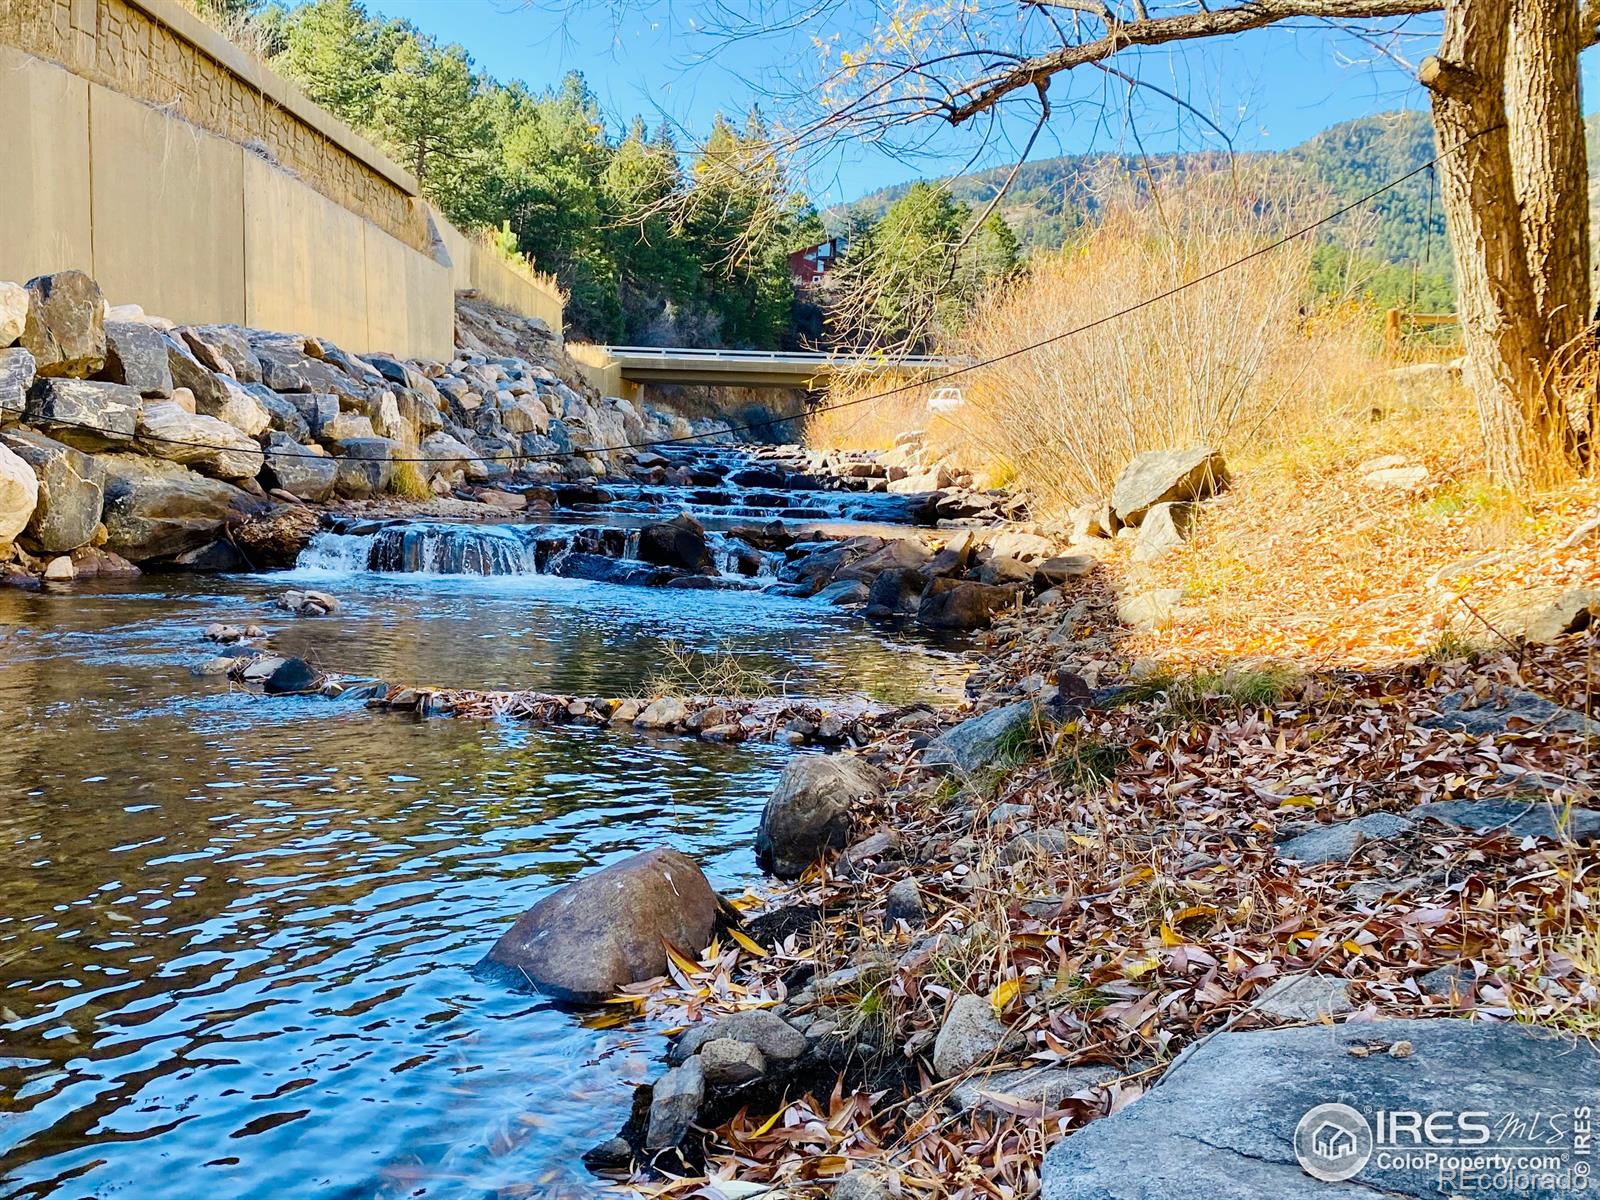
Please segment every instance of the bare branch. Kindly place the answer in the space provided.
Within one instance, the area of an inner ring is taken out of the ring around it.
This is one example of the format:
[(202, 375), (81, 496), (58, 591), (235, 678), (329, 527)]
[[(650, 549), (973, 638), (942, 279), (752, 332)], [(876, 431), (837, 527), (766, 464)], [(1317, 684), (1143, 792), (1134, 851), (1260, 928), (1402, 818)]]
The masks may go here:
[(945, 120), (956, 126), (996, 104), (1009, 94), (1076, 67), (1100, 62), (1127, 48), (1241, 33), (1300, 16), (1338, 20), (1363, 20), (1434, 12), (1442, 8), (1442, 0), (1252, 0), (1252, 2), (1221, 9), (1142, 19), (1112, 25), (1102, 37), (1084, 43), (1069, 45), (984, 76), (956, 90), (957, 97), (965, 97), (946, 107)]

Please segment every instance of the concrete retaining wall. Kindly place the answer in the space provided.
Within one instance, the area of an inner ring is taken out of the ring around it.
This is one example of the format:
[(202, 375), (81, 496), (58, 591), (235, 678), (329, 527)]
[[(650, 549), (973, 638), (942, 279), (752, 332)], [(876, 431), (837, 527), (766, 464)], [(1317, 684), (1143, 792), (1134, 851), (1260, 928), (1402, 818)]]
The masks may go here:
[(71, 266), (98, 279), (113, 303), (134, 303), (178, 322), (230, 322), (323, 336), (356, 351), (386, 351), (414, 358), (447, 359), (453, 354), (453, 292), (469, 286), (499, 304), (561, 329), (561, 298), (552, 288), (509, 267), (491, 248), (455, 230), (422, 199), (412, 176), (172, 0), (0, 0), (0, 278), (18, 281)]

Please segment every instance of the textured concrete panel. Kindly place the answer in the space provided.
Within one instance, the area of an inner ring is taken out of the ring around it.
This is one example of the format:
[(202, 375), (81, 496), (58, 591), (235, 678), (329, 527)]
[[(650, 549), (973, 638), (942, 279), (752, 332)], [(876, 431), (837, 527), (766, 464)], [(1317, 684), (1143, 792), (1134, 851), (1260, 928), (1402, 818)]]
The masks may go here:
[(254, 327), (317, 335), (355, 351), (370, 349), (368, 298), (384, 305), (400, 302), (396, 293), (368, 292), (364, 236), (370, 224), (267, 162), (248, 155), (244, 163), (246, 322)]
[(89, 199), (89, 131), (88, 84), (64, 70), (5, 46), (0, 46), (0, 173), (0, 280), (24, 281), (38, 275), (66, 268), (94, 271)]
[(137, 303), (150, 312), (181, 322), (242, 322), (245, 318), (243, 205), (241, 196), (244, 149), (111, 90), (91, 84), (89, 101), (92, 142), (92, 206), (95, 242), (95, 276), (112, 304)]

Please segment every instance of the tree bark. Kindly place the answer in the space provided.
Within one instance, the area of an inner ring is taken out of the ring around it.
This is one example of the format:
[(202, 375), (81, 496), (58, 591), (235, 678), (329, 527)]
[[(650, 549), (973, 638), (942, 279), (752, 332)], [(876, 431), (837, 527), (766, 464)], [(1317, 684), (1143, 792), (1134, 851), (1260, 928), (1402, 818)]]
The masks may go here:
[(1511, 0), (1506, 64), (1505, 101), (1512, 175), (1535, 297), (1549, 346), (1555, 351), (1580, 335), (1590, 320), (1590, 260), (1587, 161), (1579, 91), (1579, 52), (1584, 43), (1576, 0)]
[(1540, 318), (1516, 201), (1505, 109), (1505, 72), (1512, 0), (1448, 0), (1439, 54), (1423, 63), (1419, 78), (1429, 90), (1440, 154), (1440, 196), (1456, 265), (1459, 309), (1466, 351), (1466, 382), (1477, 398), (1491, 473), (1515, 483), (1524, 477), (1528, 406), (1539, 392), (1550, 351)]

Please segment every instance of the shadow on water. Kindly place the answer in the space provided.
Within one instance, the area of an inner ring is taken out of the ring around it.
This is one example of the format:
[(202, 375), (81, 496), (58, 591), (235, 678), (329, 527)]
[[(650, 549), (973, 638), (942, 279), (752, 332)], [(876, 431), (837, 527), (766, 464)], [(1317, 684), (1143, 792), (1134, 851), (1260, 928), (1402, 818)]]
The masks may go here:
[(340, 617), (297, 622), (263, 607), (287, 580), (172, 577), (46, 595), (0, 594), (0, 1018), (0, 1195), (139, 1195), (480, 1196), (519, 1186), (543, 1195), (589, 1190), (576, 1153), (621, 1121), (632, 1083), (649, 1077), (660, 1036), (642, 1027), (594, 1031), (537, 999), (475, 981), (469, 970), (512, 918), (564, 877), (664, 841), (699, 855), (716, 881), (733, 889), (754, 873), (748, 851), (761, 801), (783, 759), (779, 749), (462, 721), (411, 721), (320, 698), (269, 700), (187, 672), (213, 651), (197, 634), (209, 620), (259, 620), (285, 648), (337, 670), (444, 684), (628, 693), (659, 665), (663, 640), (734, 648), (802, 693), (861, 688), (903, 702), (953, 677), (953, 661), (913, 645), (893, 646), (815, 606), (763, 596), (650, 592), (556, 580), (344, 579)]

